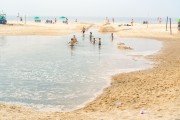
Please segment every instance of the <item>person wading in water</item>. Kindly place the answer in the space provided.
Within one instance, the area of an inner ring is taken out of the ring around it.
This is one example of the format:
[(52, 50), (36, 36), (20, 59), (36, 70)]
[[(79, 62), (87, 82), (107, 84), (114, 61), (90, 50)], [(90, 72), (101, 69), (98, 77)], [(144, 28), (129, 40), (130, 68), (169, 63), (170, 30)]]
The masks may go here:
[(112, 42), (114, 38), (114, 34), (112, 33), (111, 33), (111, 38)]
[(84, 35), (86, 30), (85, 27), (83, 27), (82, 31), (83, 33), (83, 37)]
[(99, 46), (101, 46), (101, 38), (99, 38)]
[(90, 32), (90, 42), (92, 39), (92, 32)]

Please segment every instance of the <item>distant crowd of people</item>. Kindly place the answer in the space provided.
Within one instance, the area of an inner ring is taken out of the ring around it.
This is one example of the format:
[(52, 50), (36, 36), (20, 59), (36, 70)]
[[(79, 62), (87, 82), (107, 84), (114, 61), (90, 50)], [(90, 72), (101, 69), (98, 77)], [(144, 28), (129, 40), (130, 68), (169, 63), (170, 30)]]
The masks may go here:
[(51, 20), (46, 20), (45, 24), (46, 23), (53, 23), (53, 21)]
[[(57, 18), (53, 19), (55, 20), (49, 19), (51, 20), (47, 19), (45, 22), (45, 23), (49, 23), (53, 24), (57, 22)], [(65, 19), (64, 17), (62, 23), (68, 24), (69, 22), (68, 18), (65, 17)], [(126, 24), (126, 26), (133, 26), (134, 24), (134, 19), (131, 19), (131, 20), (130, 24)], [(162, 22), (162, 18), (161, 17), (157, 17), (157, 23), (161, 24)], [(17, 21), (23, 22), (23, 17), (20, 17), (19, 15), (17, 16), (19, 20)], [(110, 23), (110, 20), (107, 16), (105, 19), (106, 23)], [(144, 20), (142, 23), (144, 24), (148, 24), (150, 22), (148, 20)], [(115, 18), (113, 17), (111, 21), (113, 22), (111, 23), (115, 23)], [(40, 19), (36, 19), (35, 22), (41, 22), (41, 20)], [(76, 20), (75, 18), (74, 22), (78, 22), (77, 18)]]
[[(45, 23), (49, 23), (52, 24), (57, 23), (57, 19), (56, 18), (53, 20), (48, 20), (48, 18), (45, 22)], [(62, 21), (62, 23), (68, 24), (68, 19), (66, 17), (65, 20)], [(36, 20), (35, 21), (36, 23)]]
[[(130, 24), (123, 24), (126, 26), (133, 26), (134, 24), (134, 19), (131, 19), (131, 20)], [(157, 17), (157, 23), (160, 24), (162, 23), (162, 18), (161, 17)], [(105, 21), (106, 23), (110, 23), (110, 19), (107, 17), (106, 16)], [(149, 24), (149, 21), (147, 20), (142, 21), (143, 24)], [(115, 19), (113, 17), (112, 19), (112, 23), (115, 23)]]

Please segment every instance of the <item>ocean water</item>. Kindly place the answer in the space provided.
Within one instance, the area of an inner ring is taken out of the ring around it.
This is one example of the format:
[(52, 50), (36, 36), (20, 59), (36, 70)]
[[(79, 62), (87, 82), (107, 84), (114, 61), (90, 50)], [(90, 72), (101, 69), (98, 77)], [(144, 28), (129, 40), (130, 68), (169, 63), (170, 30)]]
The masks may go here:
[[(68, 42), (73, 35), (59, 36), (1, 36), (0, 39), (0, 99), (1, 103), (24, 105), (24, 106), (31, 107), (38, 110), (63, 111), (68, 111), (76, 109), (83, 106), (89, 101), (94, 99), (97, 95), (101, 93), (103, 88), (107, 87), (111, 81), (111, 76), (117, 73), (134, 71), (152, 67), (152, 62), (145, 59), (143, 56), (153, 54), (159, 51), (162, 45), (161, 42), (155, 40), (133, 39), (119, 38), (117, 37), (112, 41), (109, 34), (101, 34), (96, 32), (96, 30), (91, 29), (91, 30), (96, 38), (101, 37), (102, 41), (102, 45), (94, 44), (90, 42), (88, 33), (84, 37), (79, 33), (76, 34), (79, 43), (74, 46), (69, 46)], [(133, 51), (125, 50), (121, 50), (117, 49), (117, 45), (120, 41), (133, 48)]]
[[(144, 23), (142, 22), (148, 20), (150, 22), (148, 23), (154, 24), (158, 24), (158, 21), (156, 17), (114, 17), (115, 22), (126, 23), (130, 23), (133, 18), (134, 20), (134, 22), (140, 23)], [(94, 23), (101, 22), (105, 21), (106, 17), (77, 17), (67, 16), (67, 17), (70, 23), (71, 22), (75, 22), (76, 18), (78, 22), (83, 22)], [(51, 20), (53, 20), (54, 21), (56, 17), (57, 21), (58, 22), (62, 22), (63, 20), (64, 19), (60, 19), (59, 16), (39, 16), (43, 23), (44, 22), (48, 19)], [(7, 16), (7, 20), (10, 21), (15, 21), (20, 20), (15, 16)], [(26, 16), (26, 20), (31, 22), (34, 21), (34, 17), (32, 16)], [(172, 22), (173, 24), (177, 24), (177, 22), (178, 18), (172, 18)], [(167, 18), (162, 17), (162, 23), (165, 24)], [(110, 21), (111, 23), (112, 21), (112, 17), (108, 17)], [(25, 17), (25, 16), (21, 16), (23, 19), (24, 21)]]

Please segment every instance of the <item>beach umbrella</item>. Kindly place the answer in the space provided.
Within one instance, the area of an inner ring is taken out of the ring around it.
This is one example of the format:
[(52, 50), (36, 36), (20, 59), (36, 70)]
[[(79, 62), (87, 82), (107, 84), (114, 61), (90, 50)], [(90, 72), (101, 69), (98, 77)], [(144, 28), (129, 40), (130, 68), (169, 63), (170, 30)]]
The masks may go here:
[(40, 18), (39, 16), (35, 16), (34, 19), (36, 19), (36, 20)]
[(0, 14), (0, 19), (5, 19), (5, 16), (1, 15)]
[(0, 16), (0, 19), (4, 19), (4, 16)]
[(59, 17), (62, 19), (67, 18), (64, 16)]

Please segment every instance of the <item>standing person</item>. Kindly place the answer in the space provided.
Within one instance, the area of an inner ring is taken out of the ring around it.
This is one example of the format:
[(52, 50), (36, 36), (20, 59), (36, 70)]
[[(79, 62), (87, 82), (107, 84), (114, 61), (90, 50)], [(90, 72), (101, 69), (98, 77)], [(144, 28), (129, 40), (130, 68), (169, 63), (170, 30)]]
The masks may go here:
[(92, 38), (92, 32), (90, 32), (90, 41)]
[(107, 23), (107, 19), (108, 19), (106, 16), (106, 21)]
[(180, 32), (180, 19), (178, 22), (178, 29)]
[(68, 24), (68, 19), (67, 17), (65, 23)]
[(92, 36), (93, 38), (92, 33), (92, 32), (90, 32), (90, 42), (92, 42)]
[(94, 37), (93, 44), (95, 44), (96, 39)]
[(77, 39), (75, 35), (73, 37), (73, 41), (76, 42), (77, 42)]
[(163, 19), (159, 18), (159, 22), (161, 25), (162, 20)]
[(55, 17), (55, 22), (56, 24), (57, 20)]
[(133, 26), (134, 20), (132, 18), (131, 22), (131, 26)]
[(159, 16), (157, 19), (157, 20), (159, 24)]
[(74, 21), (77, 22), (77, 19)]
[(109, 19), (110, 18), (106, 17), (106, 23), (109, 23)]
[(72, 37), (70, 43), (69, 41), (70, 45), (70, 46), (74, 46), (74, 39)]
[(20, 19), (21, 23), (23, 20), (21, 16)]
[(109, 17), (107, 20), (107, 23), (109, 23)]
[(112, 18), (112, 22), (114, 23), (114, 18)]
[(99, 38), (99, 46), (101, 46), (101, 38)]
[(113, 41), (114, 37), (114, 34), (112, 32), (111, 34), (111, 38)]
[(84, 35), (86, 30), (85, 27), (83, 27), (82, 31), (83, 33), (83, 37)]

